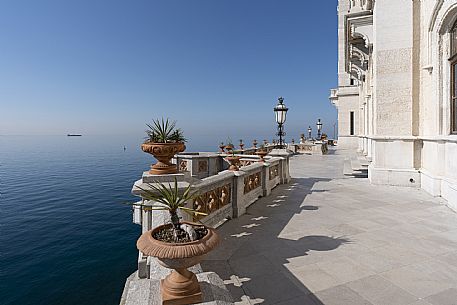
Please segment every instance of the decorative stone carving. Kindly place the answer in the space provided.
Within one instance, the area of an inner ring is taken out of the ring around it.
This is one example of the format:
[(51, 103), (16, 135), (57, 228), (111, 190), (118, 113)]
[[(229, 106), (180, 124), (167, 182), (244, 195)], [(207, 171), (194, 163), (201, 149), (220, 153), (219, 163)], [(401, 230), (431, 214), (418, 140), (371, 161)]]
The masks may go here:
[(374, 4), (374, 0), (350, 0), (349, 3), (349, 12), (352, 13), (368, 11), (371, 11), (373, 8)]
[[(193, 205), (193, 209), (199, 212), (210, 214), (214, 212), (223, 207), (231, 202), (231, 184), (226, 184), (226, 185), (219, 187), (209, 191), (197, 197), (194, 201)], [(205, 216), (199, 215), (194, 215), (193, 218), (194, 221), (198, 221)]]
[(307, 152), (312, 152), (312, 145), (310, 144), (300, 144), (298, 147), (299, 152), (300, 151)]
[(188, 170), (187, 165), (188, 167), (188, 161), (186, 160), (181, 160), (179, 166), (179, 171), (186, 171)]
[(199, 161), (198, 162), (198, 171), (199, 173), (203, 172), (207, 172), (208, 170), (208, 161), (206, 160), (201, 160)]
[(257, 188), (261, 186), (261, 173), (259, 172), (250, 175), (244, 179), (244, 194), (246, 194)]
[(272, 180), (278, 176), (279, 176), (279, 165), (275, 165), (271, 167), (270, 166), (269, 173), (269, 180)]

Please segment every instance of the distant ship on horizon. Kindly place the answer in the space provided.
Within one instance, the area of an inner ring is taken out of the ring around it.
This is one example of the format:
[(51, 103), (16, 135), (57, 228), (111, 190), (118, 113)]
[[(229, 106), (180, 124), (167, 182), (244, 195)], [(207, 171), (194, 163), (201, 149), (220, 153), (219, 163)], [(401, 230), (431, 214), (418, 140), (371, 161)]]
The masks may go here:
[(72, 136), (82, 136), (82, 134), (67, 134), (67, 136), (71, 137)]

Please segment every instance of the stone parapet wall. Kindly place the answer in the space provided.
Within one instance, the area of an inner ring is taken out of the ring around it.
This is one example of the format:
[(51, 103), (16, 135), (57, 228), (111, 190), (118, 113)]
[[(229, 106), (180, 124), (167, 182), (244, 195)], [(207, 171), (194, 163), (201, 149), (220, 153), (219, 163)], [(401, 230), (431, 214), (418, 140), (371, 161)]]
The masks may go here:
[[(224, 170), (228, 165), (224, 159), (225, 154), (213, 154), (203, 153), (187, 155), (178, 155), (176, 159), (178, 165), (183, 161), (187, 161), (187, 170), (174, 175), (151, 176), (145, 172), (140, 180), (136, 181), (132, 190), (133, 194), (141, 197), (142, 192), (140, 188), (145, 189), (156, 179), (166, 183), (171, 182), (177, 179), (179, 188), (183, 189), (190, 185), (192, 190), (199, 196), (194, 200), (187, 203), (186, 207), (208, 214), (207, 216), (191, 216), (185, 213), (178, 213), (183, 220), (199, 222), (212, 227), (216, 227), (229, 219), (238, 217), (246, 213), (247, 208), (261, 197), (270, 195), (272, 189), (278, 185), (290, 182), (289, 160), (292, 153), (285, 149), (272, 149), (264, 162), (259, 162), (260, 158), (255, 155), (238, 155), (245, 164), (237, 171)], [(169, 222), (169, 215), (164, 211), (152, 210), (148, 208), (153, 202), (141, 200), (133, 208), (133, 222), (142, 226), (142, 233)], [(138, 262), (138, 277), (143, 278), (151, 278), (151, 259), (139, 253)], [(214, 174), (201, 178), (197, 177), (204, 172)], [(202, 161), (206, 161), (207, 168), (200, 167)]]
[[(184, 152), (186, 153), (177, 154), (173, 159), (173, 163), (177, 164), (179, 172), (189, 172), (192, 177), (202, 179), (211, 176), (228, 169), (229, 163), (223, 159), (230, 154), (219, 152), (220, 153), (204, 152)], [(234, 150), (238, 156), (242, 157), (242, 161), (258, 160), (256, 153), (261, 148), (253, 148)], [(269, 144), (264, 147), (264, 149), (270, 152), (274, 149), (278, 148), (278, 145)], [(242, 162), (241, 166), (247, 165)]]
[(328, 145), (327, 141), (323, 141), (323, 142), (313, 142), (297, 144), (297, 150), (296, 148), (297, 153), (301, 153), (315, 155), (323, 155), (328, 153)]

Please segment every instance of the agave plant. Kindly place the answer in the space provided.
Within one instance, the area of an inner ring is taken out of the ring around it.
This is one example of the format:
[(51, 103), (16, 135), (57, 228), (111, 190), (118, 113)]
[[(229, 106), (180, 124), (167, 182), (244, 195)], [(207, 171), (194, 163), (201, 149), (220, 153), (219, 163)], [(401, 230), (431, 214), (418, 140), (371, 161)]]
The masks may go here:
[(176, 121), (170, 121), (167, 117), (167, 119), (162, 118), (160, 119), (155, 119), (152, 124), (146, 124), (149, 129), (145, 131), (147, 135), (146, 142), (163, 143), (170, 143), (187, 142), (183, 135), (183, 131), (179, 128), (176, 128)]
[(193, 209), (185, 207), (187, 201), (195, 199), (198, 195), (196, 192), (191, 192), (191, 185), (187, 186), (181, 194), (178, 188), (178, 183), (176, 178), (174, 178), (174, 184), (168, 183), (167, 185), (157, 181), (153, 184), (149, 183), (145, 184), (151, 189), (147, 189), (139, 186), (136, 187), (143, 191), (142, 197), (147, 200), (155, 201), (152, 205), (148, 205), (146, 209), (155, 210), (164, 210), (169, 212), (171, 221), (174, 231), (175, 239), (178, 235), (178, 232), (181, 231), (180, 224), (180, 219), (177, 212), (180, 210), (192, 216), (195, 215), (202, 215), (206, 216), (207, 214), (196, 211)]

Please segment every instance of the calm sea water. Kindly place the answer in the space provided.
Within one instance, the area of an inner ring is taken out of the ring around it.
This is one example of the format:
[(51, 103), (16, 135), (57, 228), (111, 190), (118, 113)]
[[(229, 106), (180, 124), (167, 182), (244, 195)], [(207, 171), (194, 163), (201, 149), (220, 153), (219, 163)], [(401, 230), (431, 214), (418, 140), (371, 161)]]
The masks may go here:
[(137, 251), (134, 244), (140, 233), (140, 227), (133, 224), (130, 207), (121, 203), (136, 200), (130, 193), (132, 185), (150, 165), (153, 158), (139, 150), (141, 139), (131, 138), (87, 136), (79, 137), (53, 136), (0, 136), (0, 205), (1, 217), (0, 248), (0, 290), (1, 304), (47, 304), (118, 304), (126, 277), (136, 270)]

